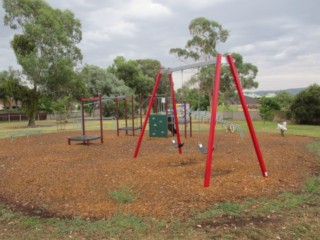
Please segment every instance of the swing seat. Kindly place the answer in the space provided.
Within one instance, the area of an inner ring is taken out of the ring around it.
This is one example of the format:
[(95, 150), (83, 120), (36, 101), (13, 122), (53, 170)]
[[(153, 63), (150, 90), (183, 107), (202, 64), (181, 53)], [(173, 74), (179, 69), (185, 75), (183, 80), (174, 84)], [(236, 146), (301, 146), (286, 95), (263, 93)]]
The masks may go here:
[(174, 148), (178, 148), (179, 146), (179, 148), (183, 147), (184, 143), (182, 143), (178, 144), (175, 140), (172, 140), (172, 144)]
[(203, 146), (204, 145), (200, 143), (199, 142), (198, 147), (202, 154), (207, 154), (207, 149)]
[[(204, 144), (200, 143), (199, 142), (198, 147), (202, 154), (207, 154), (207, 148), (202, 145)], [(214, 146), (212, 150), (213, 152), (214, 150)]]

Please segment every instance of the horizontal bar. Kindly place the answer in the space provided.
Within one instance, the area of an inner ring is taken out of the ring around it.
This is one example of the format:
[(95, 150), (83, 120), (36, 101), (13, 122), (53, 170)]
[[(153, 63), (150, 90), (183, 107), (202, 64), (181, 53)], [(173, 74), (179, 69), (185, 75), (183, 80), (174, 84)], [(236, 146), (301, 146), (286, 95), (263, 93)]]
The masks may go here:
[[(161, 74), (171, 74), (173, 72), (179, 71), (187, 69), (197, 68), (209, 65), (214, 65), (216, 64), (216, 60), (214, 59), (215, 60), (211, 60), (203, 62), (196, 63), (182, 66), (173, 68), (165, 68), (161, 70)], [(226, 63), (228, 62), (224, 59), (223, 58), (221, 63)]]

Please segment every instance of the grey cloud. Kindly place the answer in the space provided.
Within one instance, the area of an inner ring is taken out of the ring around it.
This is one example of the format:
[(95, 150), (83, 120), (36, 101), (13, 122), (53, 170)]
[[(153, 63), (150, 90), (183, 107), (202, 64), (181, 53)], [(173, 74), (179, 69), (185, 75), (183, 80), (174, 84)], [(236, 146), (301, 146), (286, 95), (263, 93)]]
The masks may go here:
[[(320, 46), (319, 42), (320, 34), (320, 15), (318, 11), (320, 4), (318, 0), (301, 1), (297, 0), (271, 0), (267, 1), (257, 0), (178, 0), (174, 1), (166, 0), (109, 0), (105, 1), (91, 0), (48, 0), (49, 4), (56, 8), (70, 9), (82, 23), (83, 39), (80, 45), (84, 58), (84, 63), (93, 64), (103, 67), (110, 65), (116, 56), (121, 55), (128, 59), (151, 58), (160, 60), (165, 67), (172, 67), (182, 65), (175, 57), (169, 54), (169, 48), (184, 47), (190, 37), (188, 26), (191, 20), (197, 17), (204, 17), (219, 22), (222, 26), (230, 31), (230, 36), (226, 43), (220, 43), (217, 48), (221, 53), (236, 51), (243, 55), (245, 61), (257, 65), (259, 69), (258, 81), (261, 89), (281, 88), (299, 85), (303, 87), (315, 82), (319, 82), (320, 71), (316, 60), (320, 58)], [(3, 53), (0, 60), (0, 70), (6, 70), (10, 65), (16, 66), (13, 50), (7, 51), (10, 47), (9, 40), (13, 33), (1, 24), (0, 52)], [(3, 19), (4, 9), (0, 8), (0, 18)]]

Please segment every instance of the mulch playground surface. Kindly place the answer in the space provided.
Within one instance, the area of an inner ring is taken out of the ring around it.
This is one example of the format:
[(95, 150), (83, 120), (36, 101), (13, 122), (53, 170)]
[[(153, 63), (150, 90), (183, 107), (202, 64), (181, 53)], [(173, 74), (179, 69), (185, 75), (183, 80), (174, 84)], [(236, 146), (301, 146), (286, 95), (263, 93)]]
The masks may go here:
[[(11, 139), (0, 139), (0, 201), (26, 213), (44, 216), (71, 217), (78, 217), (94, 219), (105, 219), (121, 213), (164, 219), (184, 219), (221, 201), (234, 201), (246, 198), (272, 198), (284, 191), (295, 191), (311, 176), (319, 169), (319, 158), (308, 151), (305, 144), (316, 140), (313, 138), (288, 135), (282, 137), (278, 134), (258, 134), (258, 139), (268, 172), (269, 178), (263, 178), (250, 136), (246, 135), (243, 140), (237, 133), (217, 132), (211, 177), (210, 188), (203, 187), (206, 156), (197, 149), (198, 141), (207, 144), (208, 133), (194, 133), (192, 138), (182, 139), (184, 143), (183, 154), (179, 155), (176, 148), (171, 146), (171, 139), (150, 138), (146, 131), (137, 159), (132, 158), (139, 136), (126, 136), (123, 131), (118, 138), (115, 131), (104, 131), (104, 144), (97, 140), (90, 145), (82, 145), (77, 142), (67, 143), (67, 137), (78, 135), (75, 132), (62, 132)], [(133, 197), (132, 201), (124, 203), (111, 197), (114, 192), (125, 192)], [(97, 133), (89, 132), (90, 136)]]

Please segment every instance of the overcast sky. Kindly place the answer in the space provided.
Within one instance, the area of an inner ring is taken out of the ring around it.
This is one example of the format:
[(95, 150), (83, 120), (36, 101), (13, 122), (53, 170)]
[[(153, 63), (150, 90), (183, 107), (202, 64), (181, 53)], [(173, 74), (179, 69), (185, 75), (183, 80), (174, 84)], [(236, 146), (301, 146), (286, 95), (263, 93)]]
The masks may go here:
[[(128, 60), (149, 58), (159, 60), (164, 67), (174, 67), (184, 65), (174, 56), (169, 54), (169, 49), (177, 47), (184, 48), (186, 43), (191, 37), (187, 27), (193, 18), (202, 17), (219, 22), (226, 29), (230, 31), (230, 35), (226, 43), (220, 43), (216, 48), (220, 53), (237, 52), (243, 56), (244, 60), (257, 66), (259, 71), (256, 81), (260, 82), (258, 90), (282, 90), (290, 88), (306, 87), (314, 83), (320, 84), (320, 0), (314, 0), (104, 0), (47, 0), (53, 8), (70, 9), (81, 22), (82, 26), (83, 39), (79, 46), (84, 57), (83, 63), (96, 65), (104, 68), (112, 64), (114, 57), (123, 56)], [(3, 24), (4, 9), (0, 7), (0, 71), (7, 70), (9, 66), (17, 67), (16, 60), (10, 44), (14, 32)], [(180, 80), (176, 73), (176, 79)]]

